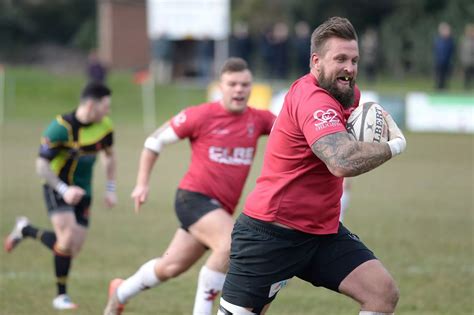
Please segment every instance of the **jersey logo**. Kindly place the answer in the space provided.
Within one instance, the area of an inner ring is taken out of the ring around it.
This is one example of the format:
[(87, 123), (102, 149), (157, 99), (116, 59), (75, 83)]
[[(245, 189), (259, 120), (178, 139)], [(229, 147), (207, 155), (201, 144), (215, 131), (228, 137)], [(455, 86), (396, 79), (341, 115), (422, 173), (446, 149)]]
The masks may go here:
[(219, 201), (213, 198), (211, 200), (210, 198), (210, 203), (215, 205), (221, 207), (221, 205)]
[(340, 124), (340, 121), (335, 110), (331, 109), (327, 109), (326, 111), (320, 110), (318, 110), (313, 113), (313, 117), (316, 121), (315, 125), (316, 129), (320, 130), (331, 126), (336, 126)]
[(248, 123), (247, 126), (247, 136), (249, 137), (253, 137), (255, 131), (255, 127), (253, 123)]
[(212, 134), (221, 135), (225, 135), (230, 134), (230, 131), (231, 130), (222, 128), (218, 128), (211, 131)]
[(273, 296), (277, 293), (289, 283), (287, 282), (291, 279), (287, 279), (275, 283), (271, 285), (268, 297), (270, 297), (269, 298)]
[(205, 291), (205, 295), (206, 293), (207, 295), (205, 299), (207, 301), (214, 301), (218, 295), (219, 295), (220, 291), (212, 289), (211, 289), (207, 291)]
[(240, 147), (232, 148), (211, 146), (209, 149), (209, 160), (222, 164), (235, 165), (251, 165), (253, 160), (254, 151), (254, 147), (246, 147), (248, 148)]
[(176, 115), (173, 119), (173, 124), (177, 127), (178, 127), (186, 121), (187, 117), (184, 111), (182, 111)]

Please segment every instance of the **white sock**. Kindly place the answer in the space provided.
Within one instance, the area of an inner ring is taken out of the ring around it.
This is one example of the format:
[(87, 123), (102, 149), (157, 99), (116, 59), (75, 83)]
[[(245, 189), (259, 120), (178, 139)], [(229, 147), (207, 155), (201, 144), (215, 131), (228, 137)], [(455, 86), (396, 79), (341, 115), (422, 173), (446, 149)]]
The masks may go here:
[(117, 295), (118, 299), (122, 304), (126, 303), (129, 299), (136, 295), (140, 292), (149, 288), (157, 286), (160, 282), (155, 273), (155, 265), (158, 260), (158, 257), (147, 262), (140, 267), (137, 272), (127, 279), (118, 287), (117, 291)]
[(365, 311), (361, 311), (360, 310), (359, 315), (394, 315), (394, 313), (385, 313), (379, 312)]
[(193, 315), (210, 315), (212, 311), (214, 299), (218, 296), (222, 289), (224, 284), (225, 278), (225, 274), (220, 272), (216, 271), (210, 269), (205, 266), (203, 266), (200, 271), (198, 280), (198, 284), (195, 297), (194, 309), (193, 310)]

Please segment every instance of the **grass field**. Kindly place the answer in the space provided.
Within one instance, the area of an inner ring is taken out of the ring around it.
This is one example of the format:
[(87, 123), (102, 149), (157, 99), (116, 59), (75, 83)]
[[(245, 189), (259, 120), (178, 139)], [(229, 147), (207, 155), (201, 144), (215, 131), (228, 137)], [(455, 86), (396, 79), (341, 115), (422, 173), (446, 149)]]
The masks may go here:
[[(352, 199), (345, 224), (361, 237), (389, 269), (400, 286), (401, 296), (397, 314), (420, 315), (443, 314), (447, 315), (474, 314), (474, 251), (473, 167), (474, 137), (465, 135), (415, 134), (407, 133), (408, 149), (406, 153), (374, 171), (353, 179)], [(99, 164), (96, 169), (95, 186), (95, 199), (89, 236), (81, 255), (75, 260), (69, 282), (69, 293), (81, 308), (68, 314), (101, 314), (106, 301), (107, 284), (111, 278), (128, 276), (146, 260), (162, 253), (178, 225), (174, 215), (173, 202), (175, 189), (188, 164), (189, 150), (186, 141), (171, 147), (163, 153), (154, 172), (151, 197), (140, 215), (134, 215), (129, 195), (134, 185), (139, 154), (146, 134), (140, 124), (141, 112), (140, 88), (129, 83), (128, 77), (119, 75), (112, 78), (111, 85), (114, 89), (113, 118), (116, 123), (116, 148), (119, 156), (118, 179), (119, 206), (111, 210), (105, 209), (102, 204), (104, 181), (103, 171)], [(55, 113), (68, 110), (74, 106), (81, 81), (79, 77), (47, 76), (41, 72), (20, 69), (13, 72), (16, 94), (8, 96), (5, 124), (1, 127), (0, 144), (0, 235), (8, 233), (17, 214), (27, 215), (36, 225), (50, 227), (42, 200), (39, 180), (34, 173), (34, 160), (37, 152), (39, 133)], [(0, 253), (0, 315), (58, 314), (49, 306), (55, 293), (51, 253), (34, 241), (26, 240), (11, 254)], [(330, 314), (358, 314), (358, 305), (347, 298), (326, 290), (314, 288), (295, 278), (279, 295), (268, 313), (277, 315)], [(162, 286), (143, 293), (131, 301), (124, 314), (161, 314), (178, 315), (191, 313), (199, 264), (183, 275)], [(203, 101), (204, 91), (197, 88), (168, 86), (157, 90), (158, 122), (187, 105)], [(251, 175), (245, 187), (244, 196), (250, 191), (260, 168), (265, 141), (262, 141)]]

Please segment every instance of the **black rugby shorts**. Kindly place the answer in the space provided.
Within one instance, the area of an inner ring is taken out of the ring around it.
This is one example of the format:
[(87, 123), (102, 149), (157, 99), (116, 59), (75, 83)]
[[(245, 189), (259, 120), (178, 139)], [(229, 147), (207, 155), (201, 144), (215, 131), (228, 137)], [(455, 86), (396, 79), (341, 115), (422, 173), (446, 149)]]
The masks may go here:
[(182, 228), (187, 231), (191, 225), (198, 221), (201, 217), (210, 212), (217, 209), (222, 208), (220, 202), (213, 198), (203, 194), (182, 189), (178, 189), (176, 193), (175, 204), (175, 211)]
[(323, 235), (314, 235), (295, 230), (288, 229), (241, 214), (237, 220), (232, 233), (232, 241), (230, 257), (230, 266), (227, 274), (222, 296), (227, 302), (244, 307), (258, 309), (271, 302), (291, 278), (295, 276), (316, 286), (321, 286), (337, 292), (340, 284), (345, 277), (358, 266), (365, 262), (376, 258), (372, 252), (362, 243), (356, 235), (340, 224), (337, 234)]
[(43, 185), (43, 194), (48, 213), (48, 217), (55, 213), (62, 212), (68, 212), (66, 211), (74, 212), (77, 223), (82, 226), (87, 227), (89, 226), (89, 213), (91, 202), (91, 198), (87, 196), (84, 196), (77, 205), (73, 206), (68, 204), (63, 200), (62, 196), (49, 186), (47, 185)]

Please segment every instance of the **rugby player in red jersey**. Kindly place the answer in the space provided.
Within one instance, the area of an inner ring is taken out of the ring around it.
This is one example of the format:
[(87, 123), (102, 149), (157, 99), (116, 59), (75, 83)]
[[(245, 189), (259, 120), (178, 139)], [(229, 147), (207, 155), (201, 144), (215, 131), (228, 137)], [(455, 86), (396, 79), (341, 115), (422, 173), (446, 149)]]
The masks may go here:
[(254, 158), (259, 137), (270, 133), (275, 117), (271, 112), (248, 107), (247, 102), (252, 88), (252, 75), (245, 61), (239, 58), (229, 58), (224, 65), (220, 74), (220, 87), (222, 94), (222, 100), (186, 108), (154, 132), (146, 141), (140, 160), (137, 181), (131, 197), (135, 200), (135, 210), (138, 211), (149, 195), (149, 179), (154, 165), (160, 153), (165, 145), (187, 138), (191, 146), (191, 162), (188, 170), (178, 187), (175, 203), (176, 214), (181, 224), (164, 254), (143, 264), (135, 274), (125, 280), (116, 279), (112, 281), (109, 290), (110, 296), (104, 314), (109, 315), (119, 314), (128, 300), (145, 289), (157, 286), (187, 270), (210, 248), (211, 253), (200, 271), (193, 314), (211, 314), (214, 299), (218, 296), (222, 288), (228, 267), (231, 233), (234, 222), (232, 215), (237, 204)]
[(254, 189), (247, 198), (243, 213), (239, 216), (233, 229), (229, 271), (226, 277), (218, 314), (223, 315), (241, 315), (264, 314), (279, 291), (294, 276), (308, 282), (349, 296), (360, 304), (360, 315), (393, 314), (399, 295), (395, 282), (383, 265), (365, 245), (339, 221), (343, 178), (354, 176), (370, 171), (402, 152), (406, 145), (405, 138), (391, 117), (385, 113), (390, 135), (389, 143), (372, 143), (358, 142), (348, 134), (345, 128), (348, 109), (353, 106), (357, 90), (355, 83), (359, 58), (357, 35), (351, 23), (346, 18), (334, 17), (321, 24), (312, 34), (311, 41), (310, 73), (295, 81), (289, 91), (268, 140), (262, 170)]

